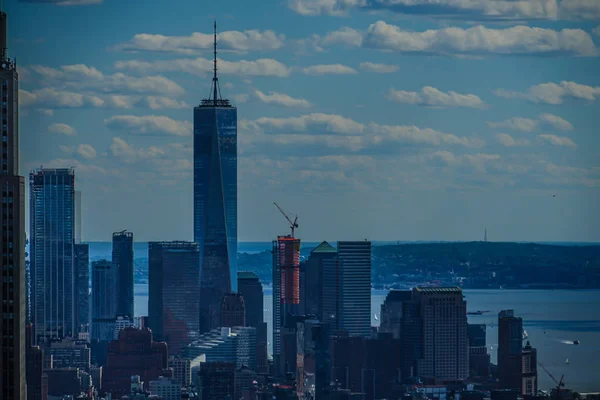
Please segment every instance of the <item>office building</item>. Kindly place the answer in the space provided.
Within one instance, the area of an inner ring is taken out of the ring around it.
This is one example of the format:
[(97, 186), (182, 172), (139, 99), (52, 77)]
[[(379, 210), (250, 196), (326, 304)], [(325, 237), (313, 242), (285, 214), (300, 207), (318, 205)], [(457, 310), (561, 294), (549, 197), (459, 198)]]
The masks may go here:
[(297, 390), (299, 398), (323, 398), (327, 395), (331, 379), (331, 354), (330, 347), (331, 339), (329, 326), (323, 324), (317, 320), (307, 320), (298, 323), (297, 332), (297, 357), (296, 372)]
[(133, 327), (135, 326), (133, 321), (126, 315), (117, 315), (117, 316), (114, 322), (114, 333), (113, 340), (118, 340), (118, 336), (120, 331), (128, 327)]
[(7, 14), (0, 8), (0, 78), (2, 102), (1, 108), (2, 116), (2, 150), (0, 154), (0, 224), (2, 236), (2, 252), (1, 259), (3, 280), (0, 284), (0, 297), (3, 301), (0, 322), (0, 333), (2, 337), (0, 356), (0, 398), (24, 400), (26, 395), (25, 367), (26, 361), (25, 326), (27, 315), (26, 300), (25, 231), (25, 182), (23, 177), (19, 176), (19, 122), (18, 113), (19, 79), (15, 62), (7, 56)]
[(255, 400), (255, 386), (257, 376), (255, 371), (253, 371), (246, 366), (242, 366), (241, 368), (236, 369), (235, 374), (235, 379), (234, 398), (242, 400)]
[(339, 281), (341, 288), (339, 295), (340, 303), (338, 307), (339, 329), (347, 331), (350, 335), (368, 337), (371, 333), (371, 241), (340, 241), (337, 245), (340, 274)]
[(129, 393), (132, 376), (139, 375), (142, 382), (149, 382), (158, 378), (168, 366), (168, 357), (167, 344), (153, 341), (152, 332), (148, 329), (125, 328), (121, 330), (117, 341), (109, 342), (106, 366), (103, 371), (103, 386), (104, 390), (113, 394), (114, 399)]
[(538, 392), (537, 356), (537, 350), (531, 346), (530, 342), (528, 341), (522, 351), (522, 378), (521, 395), (537, 396)]
[(89, 345), (86, 341), (67, 338), (60, 339), (50, 339), (43, 348), (45, 361), (45, 365), (51, 365), (51, 368), (77, 368), (87, 372), (89, 369), (91, 361), (91, 351)]
[(75, 280), (76, 294), (77, 298), (76, 305), (76, 324), (78, 332), (88, 332), (90, 323), (90, 296), (89, 289), (90, 275), (89, 252), (89, 245), (87, 244), (75, 243), (74, 248)]
[(92, 316), (91, 339), (96, 339), (102, 341), (113, 341), (114, 335), (116, 312), (116, 283), (117, 279), (115, 267), (109, 260), (99, 260), (92, 262)]
[(211, 95), (194, 109), (194, 242), (199, 243), (200, 248), (202, 272), (200, 298), (201, 296), (201, 333), (206, 332), (218, 327), (220, 322), (219, 312), (223, 295), (237, 291), (237, 108), (232, 106), (228, 100), (221, 98), (217, 75), (216, 46), (216, 24), (215, 26), (215, 49), (214, 72)]
[(502, 310), (498, 315), (498, 352), (497, 356), (498, 364), (498, 368), (499, 388), (515, 390), (520, 392), (522, 385), (522, 352), (523, 330), (523, 323), (521, 318), (515, 316), (514, 310)]
[(486, 324), (468, 324), (468, 341), (470, 347), (475, 347), (486, 346)]
[(181, 384), (177, 381), (173, 379), (161, 376), (155, 380), (149, 381), (149, 387), (150, 395), (159, 396), (163, 400), (181, 400)]
[(26, 368), (27, 400), (45, 400), (47, 397), (47, 375), (44, 374), (44, 357), (43, 350), (38, 346), (33, 346), (31, 345), (33, 338), (33, 327), (31, 324), (27, 324), (26, 329)]
[(223, 327), (203, 334), (195, 341), (186, 347), (185, 352), (185, 357), (193, 359), (205, 354), (206, 362), (233, 362), (238, 369), (244, 364), (252, 370), (256, 370), (256, 328), (252, 327)]
[(148, 318), (149, 326), (157, 340), (167, 342), (170, 354), (179, 355), (185, 346), (198, 337), (201, 298), (200, 275), (200, 249), (198, 243), (186, 242), (149, 242), (149, 314)]
[(102, 366), (91, 366), (90, 369), (90, 376), (92, 380), (92, 385), (100, 391), (102, 390), (103, 368)]
[(231, 362), (209, 362), (201, 363), (198, 378), (198, 390), (201, 395), (201, 400), (209, 400), (233, 398), (235, 390), (235, 378), (236, 364)]
[(223, 297), (221, 309), (221, 327), (246, 326), (245, 313), (245, 302), (243, 297), (241, 294), (231, 293), (232, 294), (227, 294)]
[(469, 359), (467, 325), (466, 304), (461, 289), (457, 287), (418, 287), (413, 289), (413, 298), (418, 303), (421, 323), (422, 358), (418, 360), (418, 374), (422, 379), (435, 383), (442, 383), (448, 381), (455, 381), (467, 379), (469, 374)]
[(306, 315), (314, 315), (318, 320), (323, 320), (322, 309), (323, 287), (323, 266), (325, 260), (337, 260), (337, 250), (327, 242), (324, 241), (311, 251), (307, 260), (302, 264), (303, 274), (301, 281), (303, 287), (301, 301), (304, 305), (303, 312)]
[(82, 382), (81, 371), (77, 368), (54, 368), (46, 371), (48, 378), (48, 396), (51, 397), (55, 396), (61, 398), (64, 396), (71, 396), (75, 398), (80, 395), (82, 389), (81, 380)]
[(35, 331), (34, 339), (38, 344), (42, 338), (76, 337), (76, 303), (74, 263), (74, 198), (75, 176), (74, 169), (41, 169), (34, 169), (30, 174), (30, 224), (31, 296), (32, 320)]
[[(281, 360), (282, 348), (283, 344), (282, 341), (283, 329), (291, 318), (299, 313), (299, 305), (300, 301), (299, 284), (300, 244), (300, 239), (289, 236), (279, 236), (277, 240), (272, 242), (273, 267), (273, 352), (274, 362), (280, 374), (283, 374), (283, 365), (286, 363)], [(295, 321), (293, 327), (295, 330)]]
[(380, 321), (379, 332), (386, 333), (391, 333), (394, 338), (400, 339), (402, 330), (403, 307), (406, 302), (410, 302), (412, 299), (412, 291), (390, 290), (380, 308)]
[(487, 350), (486, 343), (486, 324), (468, 324), (469, 357), (469, 374), (470, 378), (482, 378), (487, 379), (490, 374), (490, 356)]
[(134, 261), (133, 238), (133, 232), (122, 231), (113, 233), (112, 240), (112, 262), (115, 267), (117, 280), (116, 293), (116, 314), (126, 316), (131, 320), (134, 318)]
[(173, 370), (173, 379), (180, 383), (181, 387), (186, 387), (192, 385), (192, 359), (182, 357), (178, 357), (170, 356), (168, 362), (168, 368)]
[(268, 334), (267, 329), (267, 325), (264, 321), (264, 302), (263, 289), (258, 277), (254, 272), (238, 272), (238, 293), (243, 296), (244, 300), (246, 317), (246, 326), (255, 327), (257, 331), (257, 349), (256, 358), (257, 362), (256, 373), (268, 373), (268, 360), (267, 351), (268, 347), (267, 338)]

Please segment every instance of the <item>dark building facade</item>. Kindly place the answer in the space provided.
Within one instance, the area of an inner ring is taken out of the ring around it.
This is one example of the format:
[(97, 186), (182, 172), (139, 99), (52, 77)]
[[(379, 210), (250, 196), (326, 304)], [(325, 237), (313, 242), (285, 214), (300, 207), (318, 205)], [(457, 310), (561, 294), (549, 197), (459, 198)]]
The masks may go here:
[(235, 379), (236, 367), (235, 363), (225, 362), (208, 362), (200, 364), (200, 370), (198, 373), (198, 387), (202, 400), (209, 400), (233, 398), (235, 390)]
[(32, 346), (33, 326), (29, 323), (26, 327), (26, 371), (27, 393), (27, 400), (46, 400), (48, 395), (47, 380), (47, 376), (44, 372), (44, 359), (43, 350), (38, 346)]
[(220, 326), (223, 327), (246, 326), (245, 307), (245, 299), (241, 294), (233, 293), (224, 295), (221, 307), (221, 322)]
[(195, 108), (193, 117), (194, 127), (194, 241), (200, 245), (201, 281), (201, 303), (200, 332), (204, 333), (218, 327), (220, 320), (219, 313), (222, 299), (225, 294), (237, 291), (237, 108), (232, 106), (228, 100), (221, 98), (216, 69), (216, 31), (215, 33), (215, 64), (211, 95)]
[(468, 334), (469, 346), (475, 347), (486, 346), (486, 324), (468, 324)]
[(522, 319), (515, 316), (514, 310), (502, 310), (498, 315), (498, 368), (499, 388), (515, 390), (520, 392), (522, 384), (522, 354), (523, 326)]
[(102, 341), (109, 341), (113, 339), (115, 325), (116, 311), (116, 302), (117, 276), (116, 269), (112, 262), (105, 260), (92, 261), (92, 314), (91, 339), (96, 339)]
[(31, 294), (32, 320), (35, 331), (35, 339), (37, 344), (42, 337), (52, 338), (71, 337), (77, 334), (76, 325), (76, 297), (74, 279), (74, 201), (75, 173), (73, 168), (57, 169), (41, 169), (33, 170), (30, 174), (30, 228)]
[(297, 332), (297, 357), (296, 372), (297, 390), (299, 398), (311, 398), (314, 392), (314, 398), (318, 399), (325, 398), (328, 394), (331, 378), (331, 337), (328, 325), (324, 324), (317, 320), (307, 320), (298, 323)]
[(132, 321), (134, 317), (134, 261), (133, 238), (133, 232), (122, 231), (113, 233), (112, 240), (112, 262), (115, 266), (116, 270), (117, 283), (116, 290), (116, 314), (126, 316)]
[(324, 260), (335, 260), (337, 257), (337, 250), (325, 241), (324, 241), (311, 251), (309, 257), (302, 265), (303, 275), (303, 279), (301, 280), (303, 296), (301, 296), (301, 302), (304, 306), (302, 312), (307, 315), (314, 315), (318, 320), (323, 320), (322, 309), (323, 287), (323, 278), (322, 276)]
[(143, 382), (149, 382), (158, 378), (168, 366), (168, 357), (167, 344), (153, 341), (152, 332), (148, 329), (125, 328), (119, 332), (119, 340), (110, 342), (108, 350), (106, 367), (103, 371), (103, 389), (113, 394), (114, 399), (129, 393), (130, 389), (131, 376), (136, 375), (140, 376)]
[(81, 384), (81, 371), (77, 368), (54, 368), (46, 371), (48, 378), (48, 395), (57, 397), (66, 396), (71, 396), (75, 399), (81, 392), (82, 387)]
[(90, 317), (90, 298), (89, 289), (90, 275), (89, 252), (89, 244), (74, 244), (74, 256), (76, 279), (75, 283), (77, 296), (76, 319), (77, 330), (80, 332), (85, 332), (89, 331)]
[(486, 343), (486, 324), (468, 324), (469, 357), (469, 376), (472, 378), (488, 378), (490, 374), (490, 356), (487, 350)]
[(263, 289), (258, 277), (254, 272), (238, 272), (238, 293), (243, 296), (245, 305), (246, 321), (246, 326), (256, 327), (257, 337), (257, 354), (256, 358), (257, 364), (257, 373), (268, 373), (268, 360), (267, 351), (268, 347), (267, 338), (268, 334), (267, 329), (267, 325), (264, 321), (264, 298)]
[(522, 381), (521, 394), (525, 396), (537, 396), (538, 392), (537, 356), (537, 350), (531, 346), (530, 342), (527, 342), (522, 351)]
[(171, 355), (180, 355), (185, 346), (191, 342), (199, 334), (201, 294), (200, 273), (200, 249), (198, 243), (186, 242), (149, 242), (149, 326), (157, 340), (167, 342)]
[(25, 179), (18, 175), (19, 159), (18, 99), (19, 91), (18, 87), (19, 79), (15, 62), (7, 56), (7, 14), (0, 9), (0, 78), (2, 102), (1, 108), (2, 116), (2, 150), (0, 154), (0, 228), (2, 232), (2, 254), (0, 258), (2, 266), (2, 280), (0, 284), (0, 296), (2, 300), (2, 313), (0, 317), (0, 333), (2, 337), (0, 356), (0, 398), (24, 400), (26, 395), (25, 367), (26, 361), (25, 326), (27, 316), (26, 307), (25, 228)]

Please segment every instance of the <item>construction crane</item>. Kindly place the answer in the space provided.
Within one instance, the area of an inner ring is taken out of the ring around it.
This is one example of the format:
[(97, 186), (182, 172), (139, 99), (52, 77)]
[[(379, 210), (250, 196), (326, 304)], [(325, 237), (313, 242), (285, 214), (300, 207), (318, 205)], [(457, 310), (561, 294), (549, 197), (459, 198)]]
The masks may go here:
[(560, 400), (560, 390), (565, 387), (564, 379), (564, 375), (561, 375), (561, 376), (560, 380), (558, 380), (547, 370), (543, 364), (538, 361), (537, 363), (546, 373), (554, 382), (557, 386), (556, 387), (556, 398)]
[(295, 230), (298, 226), (297, 222), (298, 218), (297, 214), (293, 222), (291, 219), (284, 211), (276, 202), (273, 203), (277, 208), (290, 224), (291, 232), (291, 237), (295, 237), (294, 234)]

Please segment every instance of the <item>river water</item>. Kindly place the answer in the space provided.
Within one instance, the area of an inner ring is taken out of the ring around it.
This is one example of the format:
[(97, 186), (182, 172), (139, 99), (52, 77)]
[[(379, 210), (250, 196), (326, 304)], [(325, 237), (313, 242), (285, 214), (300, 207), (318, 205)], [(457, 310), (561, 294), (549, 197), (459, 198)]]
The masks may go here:
[[(487, 310), (491, 311), (482, 315), (469, 316), (469, 323), (487, 323), (487, 344), (493, 362), (496, 363), (497, 347), (497, 313), (503, 309), (514, 309), (517, 316), (522, 317), (530, 342), (538, 351), (538, 359), (558, 380), (563, 373), (567, 388), (581, 392), (600, 391), (600, 290), (464, 290), (468, 311)], [(147, 315), (148, 288), (143, 284), (135, 284), (135, 316)], [(387, 292), (375, 290), (372, 293), (372, 325), (379, 325), (373, 314), (378, 314)], [(270, 288), (265, 288), (265, 320), (269, 326), (269, 335), (271, 335), (272, 305), (272, 294)], [(548, 389), (554, 385), (551, 379), (542, 369), (538, 368), (540, 389)], [(579, 340), (581, 345), (572, 345), (573, 340)]]

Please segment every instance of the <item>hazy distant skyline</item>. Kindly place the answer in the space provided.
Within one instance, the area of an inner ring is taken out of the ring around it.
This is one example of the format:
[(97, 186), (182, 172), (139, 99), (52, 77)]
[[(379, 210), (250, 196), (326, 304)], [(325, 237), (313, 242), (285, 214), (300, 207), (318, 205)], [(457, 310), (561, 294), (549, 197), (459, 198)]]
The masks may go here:
[(140, 3), (95, 0), (13, 1), (2, 3), (9, 16), (9, 54), (17, 59), (20, 77), (21, 171), (24, 176), (32, 167), (76, 167), (76, 189), (82, 191), (83, 241), (110, 241), (112, 232), (127, 229), (135, 233), (135, 240), (192, 240), (192, 108), (210, 94), (213, 19), (218, 21), (221, 92), (238, 107), (239, 168), (238, 229), (240, 241), (266, 241), (289, 232), (287, 223), (272, 204), (274, 200), (292, 215), (299, 214), (298, 236), (305, 241), (363, 239), (380, 240), (482, 240), (485, 227), (490, 241), (600, 241), (600, 58), (600, 4), (583, 0), (479, 1), (469, 2), (417, 0), (268, 0), (257, 2), (224, 1), (207, 4), (190, 0), (169, 2), (150, 0)]

